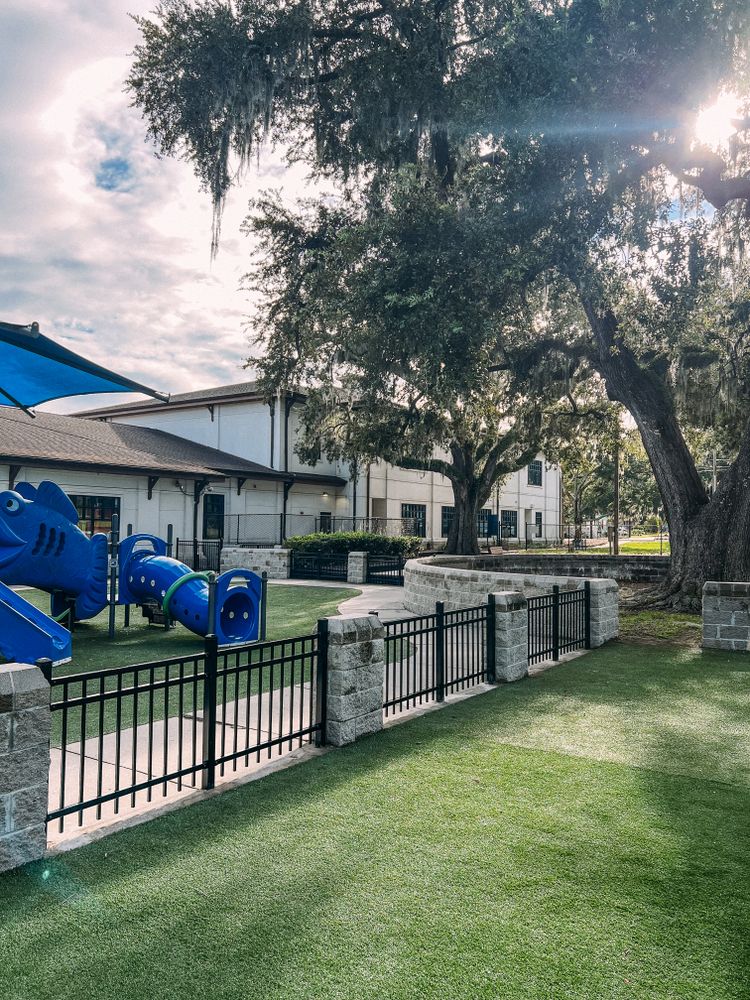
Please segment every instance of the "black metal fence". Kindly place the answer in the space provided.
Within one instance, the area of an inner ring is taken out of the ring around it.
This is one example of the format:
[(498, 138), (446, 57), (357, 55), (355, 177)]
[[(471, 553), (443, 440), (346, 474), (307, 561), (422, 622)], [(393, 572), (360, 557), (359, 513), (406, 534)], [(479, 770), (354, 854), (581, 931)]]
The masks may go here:
[(487, 603), (469, 608), (447, 612), (439, 601), (433, 614), (386, 623), (385, 649), (384, 712), (386, 717), (403, 712), (430, 701), (442, 702), (446, 695), (486, 682), (493, 683), (495, 678), (495, 618), (494, 599), (491, 594)]
[(187, 565), (194, 571), (208, 571), (221, 572), (221, 553), (223, 545), (223, 539), (195, 540), (177, 539), (175, 546), (176, 558)]
[(368, 554), (366, 582), (370, 584), (382, 584), (404, 586), (404, 568), (405, 562), (402, 556)]
[(304, 552), (292, 550), (290, 574), (292, 578), (346, 581), (348, 577), (348, 552), (338, 553)]
[(76, 814), (79, 827), (92, 815), (97, 820), (119, 814), (123, 807), (138, 808), (159, 795), (163, 798), (199, 788), (210, 789), (230, 769), (247, 768), (310, 742), (325, 743), (325, 686), (327, 651), (327, 621), (320, 621), (316, 634), (219, 650), (214, 637), (207, 637), (204, 653), (128, 666), (55, 677), (49, 662), (39, 663), (51, 683), (52, 741), (48, 822), (56, 821), (61, 832), (67, 818)]
[(560, 591), (558, 586), (553, 587), (552, 594), (528, 598), (528, 660), (531, 665), (548, 659), (557, 660), (562, 654), (583, 648), (590, 648), (590, 583), (586, 581), (582, 590)]

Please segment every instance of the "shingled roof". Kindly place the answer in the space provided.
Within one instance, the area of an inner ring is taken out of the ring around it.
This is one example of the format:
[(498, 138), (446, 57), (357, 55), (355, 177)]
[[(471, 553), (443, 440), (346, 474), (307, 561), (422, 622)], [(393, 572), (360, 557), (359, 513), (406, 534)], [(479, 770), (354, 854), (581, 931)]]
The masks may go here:
[(108, 418), (123, 414), (146, 412), (168, 408), (180, 408), (194, 404), (210, 405), (222, 402), (234, 402), (262, 398), (255, 381), (248, 381), (171, 395), (168, 402), (147, 399), (126, 403), (121, 403), (84, 411), (78, 415), (86, 417)]
[(0, 461), (14, 464), (77, 468), (121, 473), (162, 474), (200, 478), (218, 479), (230, 476), (292, 482), (293, 476), (218, 450), (195, 443), (164, 431), (127, 424), (40, 412), (32, 419), (21, 411), (9, 408), (0, 408)]

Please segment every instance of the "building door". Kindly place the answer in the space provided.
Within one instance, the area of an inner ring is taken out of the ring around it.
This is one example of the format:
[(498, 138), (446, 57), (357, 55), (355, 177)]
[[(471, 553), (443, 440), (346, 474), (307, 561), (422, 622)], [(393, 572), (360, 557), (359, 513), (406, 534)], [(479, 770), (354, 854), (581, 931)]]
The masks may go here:
[(225, 498), (223, 494), (213, 493), (206, 493), (203, 499), (203, 540), (219, 539), (223, 537), (224, 523), (224, 510)]

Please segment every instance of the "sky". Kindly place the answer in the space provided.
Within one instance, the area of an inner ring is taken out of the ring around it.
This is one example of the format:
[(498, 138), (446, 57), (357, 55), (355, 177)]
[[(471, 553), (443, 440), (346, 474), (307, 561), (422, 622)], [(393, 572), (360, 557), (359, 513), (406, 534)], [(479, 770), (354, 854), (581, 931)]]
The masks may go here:
[[(123, 89), (139, 33), (129, 14), (147, 14), (156, 0), (0, 0), (0, 228), (0, 319), (17, 324), (38, 321), (42, 332), (92, 360), (161, 391), (176, 392), (245, 380), (252, 375), (241, 367), (250, 353), (247, 319), (253, 304), (240, 286), (250, 260), (253, 244), (239, 232), (250, 198), (262, 190), (280, 189), (286, 200), (304, 192), (305, 180), (301, 167), (289, 171), (280, 154), (269, 150), (227, 202), (219, 255), (210, 261), (211, 207), (186, 162), (157, 158), (146, 138), (144, 123)], [(45, 408), (66, 411), (138, 397), (99, 396), (48, 404)]]

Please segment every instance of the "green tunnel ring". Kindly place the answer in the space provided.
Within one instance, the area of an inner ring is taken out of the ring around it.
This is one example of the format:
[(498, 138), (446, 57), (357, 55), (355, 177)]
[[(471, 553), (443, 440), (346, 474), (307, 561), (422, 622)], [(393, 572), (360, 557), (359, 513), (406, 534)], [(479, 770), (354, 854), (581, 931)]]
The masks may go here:
[(165, 615), (169, 615), (169, 603), (171, 599), (180, 587), (184, 584), (194, 579), (209, 580), (212, 574), (204, 571), (197, 572), (188, 573), (173, 582), (166, 592), (162, 602), (162, 609)]

